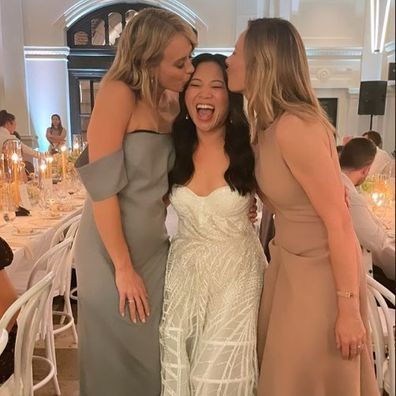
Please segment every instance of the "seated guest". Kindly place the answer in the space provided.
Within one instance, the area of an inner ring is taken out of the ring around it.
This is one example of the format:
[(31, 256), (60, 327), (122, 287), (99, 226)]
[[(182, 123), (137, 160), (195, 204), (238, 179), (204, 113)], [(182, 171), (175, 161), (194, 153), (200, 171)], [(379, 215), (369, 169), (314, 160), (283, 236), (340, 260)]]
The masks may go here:
[(47, 127), (46, 136), (50, 144), (49, 150), (51, 153), (55, 153), (59, 151), (62, 145), (65, 144), (66, 138), (66, 129), (62, 126), (61, 117), (57, 114), (53, 114), (51, 117), (51, 125), (48, 129)]
[[(4, 241), (0, 236), (0, 317), (2, 317), (5, 312), (12, 303), (16, 300), (17, 296), (15, 291), (4, 269), (6, 266), (10, 265), (13, 259), (13, 253), (6, 241)], [(7, 330), (9, 333), (9, 337), (7, 345), (0, 357), (0, 384), (4, 383), (14, 372), (14, 350), (16, 338), (16, 329), (15, 320), (9, 324)]]
[[(14, 134), (16, 127), (16, 119), (13, 114), (9, 113), (5, 110), (1, 110), (0, 113), (0, 153), (2, 150), (5, 142), (9, 140), (19, 140)], [(21, 142), (22, 155), (29, 155), (35, 157), (39, 157), (39, 153), (27, 145)]]
[(395, 176), (395, 161), (393, 157), (384, 150), (382, 148), (382, 137), (378, 132), (374, 131), (369, 131), (362, 134), (362, 136), (371, 141), (375, 144), (376, 148), (376, 153), (374, 161), (370, 169), (369, 176), (377, 174), (381, 174), (389, 176)]
[(362, 247), (364, 256), (367, 256), (371, 251), (373, 262), (376, 266), (380, 267), (388, 278), (395, 281), (395, 244), (394, 237), (389, 236), (385, 228), (374, 215), (370, 209), (366, 200), (358, 191), (356, 187), (362, 184), (368, 175), (372, 164), (376, 155), (376, 147), (369, 139), (361, 138), (354, 138), (344, 146), (340, 156), (340, 162), (343, 182), (348, 191), (349, 199), (349, 205), (355, 231)]

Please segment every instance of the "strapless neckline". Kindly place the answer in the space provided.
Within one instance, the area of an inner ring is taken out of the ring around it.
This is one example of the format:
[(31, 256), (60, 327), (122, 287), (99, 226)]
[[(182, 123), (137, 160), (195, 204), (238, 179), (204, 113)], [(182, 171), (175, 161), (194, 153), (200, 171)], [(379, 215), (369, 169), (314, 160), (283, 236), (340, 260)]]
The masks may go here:
[(232, 191), (229, 185), (225, 185), (215, 189), (208, 194), (206, 195), (199, 195), (197, 194), (187, 186), (179, 186), (176, 188), (180, 189), (178, 188), (184, 189), (190, 193), (195, 197), (205, 199), (203, 198), (208, 198), (214, 194), (225, 189), (229, 189), (231, 193)]
[(126, 133), (127, 136), (141, 133), (145, 133), (157, 135), (162, 135), (171, 136), (171, 133), (160, 132), (152, 130), (140, 129), (136, 129), (138, 130), (131, 131)]

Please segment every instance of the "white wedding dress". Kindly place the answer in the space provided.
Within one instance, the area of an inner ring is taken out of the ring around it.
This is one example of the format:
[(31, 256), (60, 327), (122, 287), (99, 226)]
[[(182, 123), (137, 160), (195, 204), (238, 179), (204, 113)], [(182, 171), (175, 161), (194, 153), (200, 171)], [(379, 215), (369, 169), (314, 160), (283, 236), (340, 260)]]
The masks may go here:
[(262, 247), (248, 218), (250, 195), (244, 196), (226, 186), (217, 189), (207, 196), (199, 196), (184, 185), (173, 189), (171, 200), (179, 218), (178, 231), (172, 240), (169, 254), (165, 284), (163, 317), (160, 329), (161, 338), (162, 396), (253, 396), (255, 392), (258, 370), (256, 351), (257, 316), (263, 281), (263, 272), (266, 262)]

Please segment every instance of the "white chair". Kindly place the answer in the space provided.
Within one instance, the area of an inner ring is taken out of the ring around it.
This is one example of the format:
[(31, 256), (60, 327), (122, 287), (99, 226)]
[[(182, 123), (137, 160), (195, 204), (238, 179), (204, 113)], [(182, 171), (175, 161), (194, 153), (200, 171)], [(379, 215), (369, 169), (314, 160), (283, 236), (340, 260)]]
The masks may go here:
[(43, 278), (21, 296), (9, 307), (0, 320), (0, 331), (4, 337), (9, 336), (6, 329), (12, 318), (20, 311), (17, 321), (18, 323), (18, 328), (15, 347), (15, 351), (14, 374), (7, 382), (0, 387), (0, 395), (21, 396), (33, 396), (33, 390), (32, 363), (33, 352), (40, 322), (44, 313), (45, 306), (50, 292), (54, 274), (50, 272)]
[(79, 223), (81, 218), (81, 214), (78, 214), (61, 225), (59, 227), (56, 231), (51, 240), (50, 247), (54, 246), (65, 239), (69, 237), (73, 237), (74, 238), (78, 230)]
[(370, 276), (367, 276), (368, 290), (368, 313), (373, 343), (373, 348), (375, 356), (375, 362), (377, 381), (381, 393), (384, 389), (391, 396), (395, 396), (395, 361), (394, 314), (392, 318), (391, 310), (386, 303), (387, 299), (391, 304), (395, 305), (395, 295)]
[[(80, 213), (67, 221), (58, 228), (55, 233), (50, 243), (50, 247), (54, 246), (65, 239), (71, 237), (74, 239), (77, 233), (80, 224), (81, 214)], [(66, 304), (66, 300), (77, 300), (77, 286), (71, 290), (69, 288), (65, 293), (64, 297), (65, 301), (64, 312), (68, 312), (68, 308)], [(72, 261), (71, 268), (74, 268), (74, 262), (72, 256)], [(65, 316), (61, 318), (61, 324), (63, 324)], [(77, 340), (75, 337), (75, 343)]]
[(1, 329), (0, 338), (0, 355), (1, 355), (5, 348), (7, 344), (8, 340), (8, 333), (6, 329)]
[[(56, 394), (60, 396), (60, 390), (57, 375), (57, 369), (55, 349), (54, 335), (71, 327), (75, 340), (77, 340), (77, 333), (69, 299), (65, 299), (65, 303), (67, 308), (66, 312), (53, 311), (53, 298), (59, 296), (64, 296), (66, 291), (70, 289), (70, 279), (71, 251), (73, 242), (73, 238), (69, 237), (60, 243), (49, 249), (34, 265), (29, 279), (28, 288), (35, 283), (37, 279), (50, 272), (54, 272), (54, 279), (49, 297), (48, 297), (43, 319), (40, 324), (39, 333), (39, 339), (43, 340), (45, 344), (46, 357), (34, 356), (34, 360), (39, 360), (45, 362), (49, 367), (49, 372), (46, 377), (34, 385), (34, 390), (41, 388), (45, 385), (52, 379), (54, 384)], [(55, 330), (53, 323), (53, 315), (64, 317), (68, 320), (66, 324)]]

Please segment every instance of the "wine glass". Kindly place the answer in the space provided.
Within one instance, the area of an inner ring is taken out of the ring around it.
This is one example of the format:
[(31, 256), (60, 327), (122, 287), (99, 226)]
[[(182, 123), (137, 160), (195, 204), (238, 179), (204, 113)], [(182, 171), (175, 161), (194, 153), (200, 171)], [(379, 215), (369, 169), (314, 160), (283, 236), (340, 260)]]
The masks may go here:
[(8, 224), (12, 223), (15, 220), (16, 216), (16, 207), (14, 203), (12, 198), (7, 194), (6, 193), (3, 197), (2, 202), (2, 217), (4, 221)]

